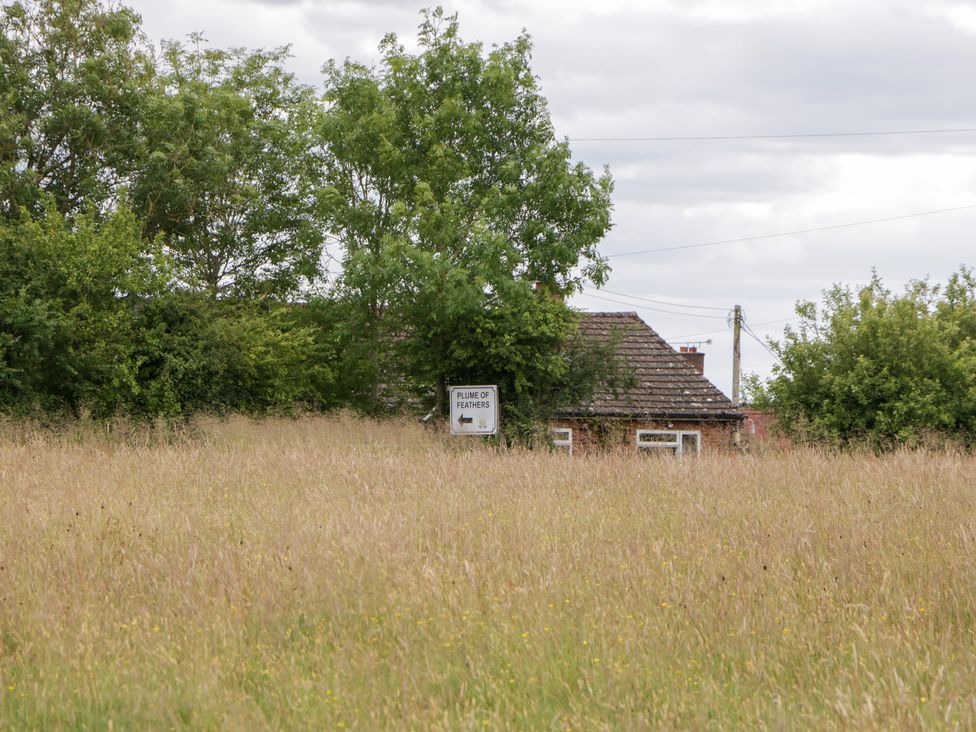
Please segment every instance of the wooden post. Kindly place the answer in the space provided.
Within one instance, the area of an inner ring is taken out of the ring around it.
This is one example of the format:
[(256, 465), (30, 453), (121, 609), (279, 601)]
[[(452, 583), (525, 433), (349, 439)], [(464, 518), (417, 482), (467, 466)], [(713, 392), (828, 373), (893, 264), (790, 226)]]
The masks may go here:
[[(740, 347), (742, 312), (740, 305), (735, 305), (733, 312), (733, 348), (732, 401), (733, 407), (740, 408), (741, 355)], [(741, 433), (738, 422), (733, 435), (733, 444), (738, 447), (741, 441)]]
[(740, 407), (741, 355), (740, 350), (741, 328), (742, 313), (740, 305), (735, 305), (733, 313), (733, 349), (732, 400), (733, 406)]

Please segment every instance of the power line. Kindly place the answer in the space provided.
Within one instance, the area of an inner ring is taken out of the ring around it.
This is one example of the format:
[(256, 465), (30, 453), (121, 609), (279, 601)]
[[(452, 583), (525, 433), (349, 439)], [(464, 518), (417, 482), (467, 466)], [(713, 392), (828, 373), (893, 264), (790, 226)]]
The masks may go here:
[[(612, 291), (605, 288), (600, 288), (600, 292), (608, 293), (641, 301), (678, 307), (701, 309), (726, 312), (726, 319), (729, 323), (731, 309), (727, 307), (709, 306), (686, 304), (648, 298), (634, 295), (617, 291)], [(787, 322), (799, 319), (799, 316), (791, 316), (791, 317), (755, 323), (756, 327)], [(602, 299), (621, 304), (631, 305), (632, 304), (603, 297), (587, 292), (582, 292), (581, 294)], [(646, 308), (634, 304), (633, 307), (641, 307), (642, 309), (653, 310), (663, 312), (672, 312), (660, 310), (653, 308)], [(684, 315), (684, 313), (673, 313), (675, 314)]]
[[(693, 308), (726, 312), (726, 320), (730, 323), (730, 308), (726, 307), (709, 306), (685, 304), (668, 301), (658, 300), (616, 291), (612, 291), (605, 288), (600, 288), (600, 292), (608, 293), (641, 301), (678, 307)], [(791, 317), (755, 323), (757, 327), (761, 326), (788, 322), (799, 319), (799, 316), (791, 316)], [(614, 300), (590, 293), (584, 291), (582, 294), (591, 296), (617, 303), (630, 305), (630, 303)], [(653, 308), (643, 308), (641, 309), (658, 310)], [(634, 307), (640, 307), (635, 304)]]
[(756, 323), (755, 324), (757, 327), (765, 325), (775, 324), (787, 322), (799, 319), (799, 316), (792, 316), (792, 317)]
[[(729, 331), (729, 327), (725, 329), (683, 334), (664, 338), (667, 341), (678, 341), (682, 339), (706, 335), (712, 335), (726, 333)], [(767, 325), (797, 320), (800, 316), (794, 316), (794, 317), (769, 321), (766, 321), (753, 324), (758, 327), (763, 325)]]
[(950, 129), (927, 129), (883, 131), (816, 133), (772, 134), (758, 135), (677, 136), (639, 137), (590, 137), (568, 138), (572, 142), (670, 142), (693, 141), (723, 141), (748, 140), (794, 139), (893, 136), (969, 133), (976, 132), (976, 128), (952, 128)]
[(702, 332), (691, 333), (662, 338), (666, 341), (678, 341), (684, 339), (698, 336), (719, 334), (729, 332), (728, 328), (720, 330), (714, 330)]
[(633, 303), (584, 292), (580, 295), (593, 298), (644, 310), (669, 314), (685, 317), (725, 320), (726, 316), (698, 314), (666, 310)]
[(684, 304), (675, 302), (653, 299), (609, 290), (601, 287), (599, 291), (646, 302), (676, 307), (721, 311), (729, 311), (728, 307), (705, 306), (701, 305)]
[(779, 356), (768, 347), (768, 345), (753, 332), (747, 323), (743, 322), (742, 325), (745, 332), (755, 340), (772, 356), (777, 360), (780, 360)]
[(680, 245), (605, 255), (606, 258), (612, 258), (706, 247), (735, 243), (756, 241), (794, 235), (855, 227), (865, 225), (881, 223), (967, 210), (976, 208), (976, 204), (935, 210), (924, 211), (889, 217), (858, 221), (769, 234), (691, 244)]

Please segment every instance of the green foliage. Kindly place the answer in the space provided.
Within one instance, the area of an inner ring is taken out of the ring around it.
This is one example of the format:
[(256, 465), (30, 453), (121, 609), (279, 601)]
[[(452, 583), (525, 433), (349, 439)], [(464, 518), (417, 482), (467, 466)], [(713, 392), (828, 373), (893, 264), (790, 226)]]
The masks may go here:
[(0, 229), (0, 401), (5, 411), (30, 412), (35, 410), (104, 416), (119, 414), (179, 416), (202, 410), (260, 412), (288, 410), (300, 404), (319, 408), (334, 379), (331, 352), (317, 341), (319, 332), (294, 316), (294, 306), (213, 300), (206, 295), (171, 289), (171, 266), (162, 251), (146, 254), (138, 220), (125, 208), (100, 221), (84, 214), (69, 222), (51, 206), (42, 219), (20, 221)]
[(192, 50), (174, 42), (164, 46), (165, 70), (159, 81), (160, 89), (148, 100), (145, 120), (147, 155), (141, 162), (132, 192), (135, 209), (143, 219), (147, 237), (163, 236), (185, 283), (216, 295), (284, 297), (294, 292), (317, 275), (323, 239), (314, 189), (315, 173), (311, 134), (317, 110), (312, 90), (298, 83), (282, 66), (289, 54), (286, 48), (269, 51), (223, 50), (202, 47), (203, 38), (195, 34)]
[(799, 326), (787, 328), (783, 342), (772, 345), (781, 360), (768, 384), (752, 386), (758, 402), (774, 410), (783, 429), (793, 437), (841, 445), (862, 441), (882, 447), (898, 444), (918, 444), (932, 434), (954, 435), (968, 441), (976, 437), (976, 284), (971, 271), (964, 268), (943, 288), (915, 281), (900, 295), (894, 294), (875, 276), (869, 284), (856, 292), (838, 285), (826, 292), (820, 309), (810, 302), (798, 303)]
[(374, 386), (382, 375), (380, 362), (372, 359), (372, 344), (362, 337), (363, 324), (360, 310), (346, 300), (316, 296), (288, 309), (289, 321), (294, 327), (304, 328), (310, 334), (315, 363), (330, 374), (330, 380), (317, 380), (318, 387), (314, 389), (317, 399), (314, 404), (323, 409), (349, 407), (360, 409), (369, 402)]
[(88, 215), (80, 215), (71, 224), (51, 204), (41, 218), (22, 220), (0, 228), (0, 402), (10, 409), (87, 409), (99, 414), (110, 414), (130, 403), (138, 388), (133, 357), (136, 334), (131, 312), (137, 301), (161, 295), (165, 290), (167, 274), (164, 261), (145, 254), (138, 223), (129, 210), (121, 209), (100, 222)]
[(379, 70), (350, 62), (325, 65), (328, 108), (319, 127), (324, 153), (325, 202), (332, 228), (345, 251), (339, 295), (360, 312), (362, 349), (377, 367), (370, 397), (375, 405), (381, 398), (378, 381), (393, 372), (423, 396), (433, 395), (435, 409), (444, 414), (446, 386), (452, 381), (499, 382), (510, 405), (543, 393), (569, 373), (561, 347), (572, 330), (570, 312), (563, 303), (540, 293), (570, 294), (587, 279), (600, 283), (608, 270), (596, 247), (610, 226), (610, 176), (595, 177), (583, 164), (573, 164), (567, 142), (556, 141), (546, 105), (530, 68), (531, 44), (527, 34), (486, 53), (480, 44), (461, 42), (456, 16), (446, 17), (440, 9), (426, 12), (419, 34), (420, 53), (408, 54), (393, 35), (383, 40)]
[(137, 413), (149, 415), (184, 416), (200, 411), (262, 413), (288, 411), (299, 405), (311, 408), (321, 408), (336, 376), (330, 365), (334, 359), (327, 346), (317, 342), (318, 330), (302, 323), (290, 306), (225, 300), (215, 301), (200, 293), (178, 292), (153, 301), (138, 315), (139, 341), (139, 382), (142, 387), (133, 408)]
[[(305, 407), (389, 408), (398, 394), (410, 405), (445, 412), (447, 383), (499, 383), (512, 433), (527, 431), (562, 401), (587, 393), (608, 373), (609, 357), (574, 339), (574, 315), (561, 300), (588, 280), (601, 284), (608, 270), (596, 247), (610, 226), (611, 179), (572, 161), (568, 143), (555, 139), (548, 111), (530, 67), (531, 44), (527, 35), (489, 51), (459, 38), (457, 19), (437, 10), (425, 12), (418, 54), (407, 53), (392, 35), (382, 41), (380, 67), (327, 63), (325, 107), (284, 68), (289, 50), (214, 50), (196, 33), (187, 44), (165, 43), (158, 64), (133, 10), (95, 0), (19, 0), (3, 5), (0, 34), (0, 411), (183, 416), (199, 410), (263, 412)], [(327, 233), (342, 253), (341, 272), (328, 298), (318, 296)]]
[(52, 198), (61, 213), (102, 210), (117, 201), (121, 186), (129, 180), (137, 153), (144, 104), (154, 73), (151, 53), (139, 30), (139, 16), (126, 7), (107, 7), (96, 0), (20, 0), (0, 7), (0, 218), (14, 218), (23, 206), (36, 215), (43, 215), (45, 193)]

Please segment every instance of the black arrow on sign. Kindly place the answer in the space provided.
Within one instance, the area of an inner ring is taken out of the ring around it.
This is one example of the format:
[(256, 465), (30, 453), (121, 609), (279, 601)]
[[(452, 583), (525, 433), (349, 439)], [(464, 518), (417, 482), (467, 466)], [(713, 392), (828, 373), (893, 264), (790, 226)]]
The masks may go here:
[(473, 423), (473, 417), (465, 417), (462, 413), (459, 417), (458, 421), (459, 425), (469, 424)]

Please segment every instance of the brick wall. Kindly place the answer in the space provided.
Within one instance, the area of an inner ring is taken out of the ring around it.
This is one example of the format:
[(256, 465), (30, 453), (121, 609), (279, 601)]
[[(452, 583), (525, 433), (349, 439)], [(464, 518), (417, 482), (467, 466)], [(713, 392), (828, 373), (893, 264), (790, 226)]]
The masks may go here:
[(776, 428), (776, 417), (770, 412), (764, 412), (750, 407), (746, 407), (742, 410), (746, 416), (742, 429), (744, 445), (749, 448), (759, 446), (766, 448), (786, 448), (792, 445), (791, 440), (778, 432)]
[(555, 428), (571, 428), (573, 432), (573, 454), (600, 451), (636, 451), (636, 430), (656, 430), (697, 431), (701, 433), (701, 450), (702, 454), (714, 451), (725, 451), (734, 450), (731, 439), (736, 425), (729, 423), (678, 422), (664, 422), (607, 418), (594, 418), (590, 419), (562, 419), (553, 421), (551, 426)]

